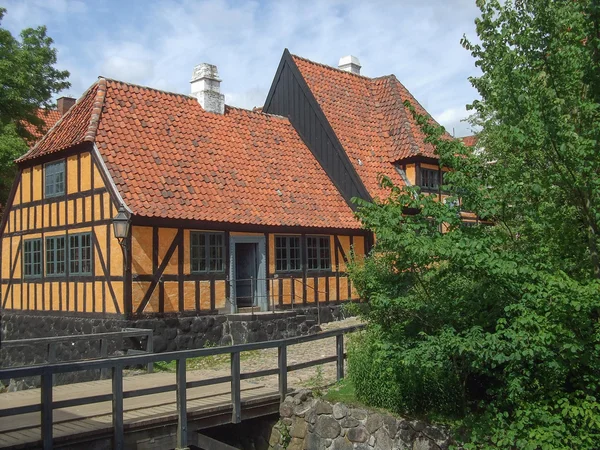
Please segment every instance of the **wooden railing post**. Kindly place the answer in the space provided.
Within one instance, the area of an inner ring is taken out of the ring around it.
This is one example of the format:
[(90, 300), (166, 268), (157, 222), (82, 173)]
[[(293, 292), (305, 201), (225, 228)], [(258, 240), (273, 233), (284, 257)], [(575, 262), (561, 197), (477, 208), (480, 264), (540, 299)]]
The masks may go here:
[(53, 397), (52, 388), (53, 374), (49, 371), (44, 371), (43, 375), (41, 375), (41, 436), (44, 450), (49, 450), (53, 448)]
[(241, 372), (240, 356), (240, 352), (231, 353), (231, 386), (232, 408), (232, 423), (236, 424), (241, 422), (241, 389), (240, 370)]
[(340, 381), (344, 376), (344, 337), (343, 333), (336, 336), (336, 344), (337, 366), (337, 381)]
[[(100, 338), (100, 357), (104, 359), (105, 358), (107, 358), (108, 352), (108, 344), (107, 339), (104, 338)], [(101, 379), (107, 378), (108, 376), (108, 370), (107, 368), (103, 368), (102, 370), (101, 368)]]
[(176, 385), (177, 407), (178, 418), (177, 437), (177, 449), (183, 449), (187, 448), (188, 433), (187, 414), (187, 392), (186, 369), (186, 358), (177, 359), (176, 364)]
[(114, 436), (113, 449), (118, 450), (124, 450), (124, 436), (123, 413), (123, 367), (117, 363), (112, 369), (112, 417)]
[[(148, 353), (154, 353), (153, 346), (153, 333), (154, 332), (150, 331), (147, 338), (146, 351)], [(147, 365), (147, 373), (153, 373), (153, 367), (154, 363), (150, 361)]]
[(280, 399), (282, 403), (284, 401), (287, 394), (287, 346), (284, 344), (278, 347), (278, 358), (279, 380), (279, 389)]

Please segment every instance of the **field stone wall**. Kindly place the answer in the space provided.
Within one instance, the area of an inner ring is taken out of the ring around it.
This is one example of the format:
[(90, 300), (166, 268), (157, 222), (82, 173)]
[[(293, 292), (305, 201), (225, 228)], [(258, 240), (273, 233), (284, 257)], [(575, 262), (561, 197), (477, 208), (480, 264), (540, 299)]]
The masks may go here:
[[(321, 306), (319, 313), (315, 308), (298, 308), (293, 311), (279, 311), (275, 313), (187, 316), (144, 317), (133, 320), (113, 318), (97, 318), (3, 313), (0, 322), (0, 332), (2, 341), (56, 336), (89, 335), (118, 331), (127, 328), (139, 328), (153, 330), (153, 348), (155, 353), (202, 348), (209, 346), (240, 344), (273, 340), (319, 332), (318, 316), (323, 323), (339, 320), (344, 317), (340, 305)], [(0, 368), (15, 367), (46, 363), (47, 346), (42, 345), (12, 348), (3, 348), (0, 342)], [(96, 358), (100, 357), (100, 339), (85, 340), (56, 345), (56, 362), (62, 362)], [(145, 338), (127, 338), (122, 340), (108, 340), (108, 356), (126, 355), (129, 350), (142, 350), (146, 349)], [(55, 378), (55, 384), (62, 384), (99, 379), (100, 371), (58, 374)], [(10, 390), (20, 390), (39, 386), (39, 377), (26, 380), (0, 380), (0, 391), (10, 385)]]
[(332, 404), (324, 400), (314, 398), (310, 391), (302, 390), (295, 394), (287, 397), (280, 407), (281, 421), (273, 428), (269, 442), (269, 450), (405, 450), (446, 450), (452, 442), (448, 431), (441, 427), (434, 426), (418, 420), (407, 420), (365, 409), (349, 407), (341, 403)]

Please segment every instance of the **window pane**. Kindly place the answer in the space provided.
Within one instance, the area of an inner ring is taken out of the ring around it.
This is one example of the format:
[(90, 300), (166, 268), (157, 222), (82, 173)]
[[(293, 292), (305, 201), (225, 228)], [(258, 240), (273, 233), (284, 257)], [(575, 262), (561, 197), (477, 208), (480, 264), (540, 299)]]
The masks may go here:
[(54, 238), (46, 238), (46, 274), (51, 275), (55, 274), (55, 242)]
[(312, 237), (307, 237), (307, 261), (309, 270), (315, 270), (319, 268), (318, 257), (318, 243), (316, 238)]
[(223, 271), (223, 234), (209, 234), (209, 263), (210, 271)]
[(191, 260), (191, 272), (201, 272), (206, 271), (206, 237), (204, 233), (193, 232), (191, 235), (191, 252), (190, 256)]
[(74, 236), (70, 236), (70, 241), (69, 246), (70, 252), (69, 256), (70, 264), (70, 273), (75, 274), (79, 273), (80, 269), (79, 261), (80, 257), (79, 240), (80, 236), (76, 235)]
[(321, 270), (326, 270), (330, 269), (330, 239), (326, 237), (319, 238), (320, 257), (320, 261), (319, 265)]
[(287, 263), (287, 253), (288, 255), (287, 246), (287, 241), (286, 237), (276, 237), (275, 247), (276, 255), (275, 254), (276, 260), (276, 271), (285, 271), (289, 270)]
[(44, 175), (45, 179), (44, 184), (45, 189), (44, 193), (46, 197), (61, 195), (65, 193), (65, 161), (60, 161), (54, 163), (46, 164), (44, 168)]
[(92, 272), (91, 241), (91, 234), (81, 235), (81, 248), (80, 253), (81, 257), (80, 268), (82, 274), (89, 274)]
[(289, 257), (290, 265), (289, 270), (300, 270), (301, 266), (300, 237), (289, 237), (289, 251), (290, 259)]

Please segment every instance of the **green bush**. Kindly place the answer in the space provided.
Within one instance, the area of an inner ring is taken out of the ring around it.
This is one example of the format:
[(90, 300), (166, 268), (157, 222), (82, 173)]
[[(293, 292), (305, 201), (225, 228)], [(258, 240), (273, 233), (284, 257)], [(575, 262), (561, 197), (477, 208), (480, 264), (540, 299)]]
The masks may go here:
[(363, 403), (401, 414), (408, 414), (415, 417), (436, 416), (456, 417), (461, 411), (461, 404), (456, 402), (460, 397), (460, 388), (458, 380), (449, 367), (437, 367), (426, 363), (418, 364), (401, 359), (402, 353), (393, 348), (382, 336), (372, 328), (351, 339), (348, 352), (349, 377), (354, 386), (357, 399)]
[(482, 127), (479, 152), (472, 152), (406, 103), (447, 169), (442, 190), (485, 223), (474, 227), (463, 227), (461, 211), (414, 186), (394, 186), (385, 178), (381, 183), (391, 191), (388, 199), (371, 203), (357, 200), (362, 225), (376, 233), (376, 248), (362, 265), (351, 264), (350, 275), (362, 298), (368, 299), (368, 308), (360, 312), (369, 323), (369, 331), (353, 342), (349, 354), (349, 370), (359, 400), (404, 414), (451, 422), (468, 449), (547, 450), (600, 449), (600, 178), (600, 16), (600, 5), (590, 0), (567, 2), (536, 0), (505, 1), (478, 0), (482, 13), (476, 24), (481, 44), (463, 43), (477, 59), (482, 75), (471, 80), (482, 98), (474, 103), (473, 123)]

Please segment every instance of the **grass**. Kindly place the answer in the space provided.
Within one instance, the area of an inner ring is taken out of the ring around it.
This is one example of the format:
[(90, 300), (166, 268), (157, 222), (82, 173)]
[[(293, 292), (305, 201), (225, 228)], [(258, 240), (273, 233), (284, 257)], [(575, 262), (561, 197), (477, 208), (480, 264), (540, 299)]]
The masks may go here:
[(355, 388), (351, 381), (347, 378), (340, 381), (330, 388), (325, 395), (324, 399), (332, 403), (341, 402), (347, 405), (351, 405), (362, 406), (356, 398), (355, 392)]
[[(215, 367), (228, 365), (230, 361), (230, 354), (221, 354), (219, 355), (214, 355), (202, 357), (191, 358), (187, 359), (186, 366), (186, 370), (214, 369)], [(157, 372), (175, 372), (176, 368), (176, 360), (166, 362), (158, 362), (154, 364), (154, 370)], [(259, 351), (257, 350), (240, 353), (240, 360), (242, 361), (249, 360), (259, 355)]]

